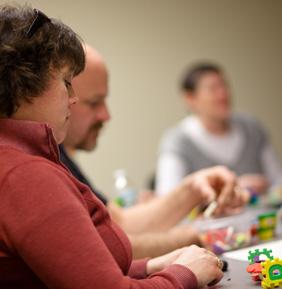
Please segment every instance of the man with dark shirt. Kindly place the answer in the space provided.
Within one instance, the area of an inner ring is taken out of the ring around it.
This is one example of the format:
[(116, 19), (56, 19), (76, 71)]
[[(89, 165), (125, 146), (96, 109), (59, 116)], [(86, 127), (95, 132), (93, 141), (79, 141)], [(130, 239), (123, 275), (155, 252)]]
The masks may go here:
[[(86, 50), (86, 68), (80, 75), (73, 80), (73, 88), (80, 101), (72, 107), (69, 131), (64, 143), (64, 149), (61, 146), (62, 160), (79, 180), (89, 185), (98, 198), (106, 204), (112, 217), (129, 235), (133, 248), (134, 257), (156, 256), (193, 243), (199, 243), (198, 234), (189, 226), (181, 226), (173, 228), (192, 208), (201, 203), (208, 203), (216, 198), (216, 192), (220, 192), (218, 200), (218, 213), (222, 213), (224, 210), (243, 205), (247, 200), (246, 196), (234, 189), (236, 182), (236, 177), (229, 171), (222, 167), (218, 167), (201, 171), (186, 177), (184, 181), (167, 195), (161, 198), (157, 197), (147, 203), (139, 204), (129, 208), (121, 208), (112, 202), (108, 202), (88, 181), (74, 162), (72, 158), (77, 149), (90, 151), (95, 148), (100, 131), (104, 123), (109, 120), (110, 116), (106, 102), (106, 98), (108, 91), (108, 76), (106, 67), (102, 58), (95, 50), (87, 45)], [(220, 188), (214, 184), (220, 184)]]
[(60, 159), (76, 178), (81, 182), (89, 186), (94, 194), (105, 204), (103, 205), (107, 205), (107, 200), (103, 195), (102, 193), (97, 190), (83, 174), (78, 166), (67, 154), (63, 145), (61, 145), (59, 146), (60, 152)]

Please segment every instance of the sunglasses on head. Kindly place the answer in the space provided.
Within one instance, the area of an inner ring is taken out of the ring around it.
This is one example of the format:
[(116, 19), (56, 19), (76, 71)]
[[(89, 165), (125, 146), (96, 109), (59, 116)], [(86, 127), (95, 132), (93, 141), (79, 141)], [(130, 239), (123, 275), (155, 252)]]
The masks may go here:
[(38, 9), (34, 9), (35, 15), (36, 15), (35, 18), (32, 23), (28, 29), (26, 33), (28, 38), (30, 38), (34, 35), (36, 31), (46, 23), (50, 23), (51, 21), (51, 19)]

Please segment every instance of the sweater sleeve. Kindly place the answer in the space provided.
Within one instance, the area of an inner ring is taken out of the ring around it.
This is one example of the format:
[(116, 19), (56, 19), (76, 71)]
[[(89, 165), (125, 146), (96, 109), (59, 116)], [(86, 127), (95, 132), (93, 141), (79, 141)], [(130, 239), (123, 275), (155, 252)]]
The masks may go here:
[(3, 237), (8, 248), (21, 257), (24, 261), (48, 288), (53, 289), (113, 289), (193, 289), (197, 287), (197, 281), (191, 277), (192, 272), (182, 266), (170, 266), (166, 269), (145, 279), (137, 280), (124, 275), (106, 246), (93, 223), (85, 206), (75, 186), (64, 173), (47, 163), (38, 161), (26, 163), (16, 168), (7, 175), (1, 186), (0, 218), (1, 227), (5, 228)]
[(146, 259), (137, 260), (133, 261), (129, 270), (128, 275), (129, 276), (132, 278), (139, 279), (143, 279), (147, 277), (147, 268), (146, 270), (147, 263), (149, 260), (149, 258), (144, 258)]

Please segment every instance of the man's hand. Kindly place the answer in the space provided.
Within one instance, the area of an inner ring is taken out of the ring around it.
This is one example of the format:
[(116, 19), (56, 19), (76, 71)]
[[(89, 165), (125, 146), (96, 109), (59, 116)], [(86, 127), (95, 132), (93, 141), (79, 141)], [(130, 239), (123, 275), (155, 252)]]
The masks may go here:
[(238, 185), (243, 188), (252, 190), (253, 191), (256, 193), (261, 194), (266, 192), (269, 185), (268, 181), (267, 180), (263, 175), (257, 174), (246, 174), (239, 177), (238, 178)]
[(215, 200), (217, 201), (217, 205), (216, 214), (223, 214), (228, 211), (244, 206), (249, 200), (249, 195), (246, 191), (238, 189), (237, 183), (237, 179), (235, 174), (226, 168), (221, 166), (217, 166), (212, 168), (204, 169), (194, 173), (186, 177), (183, 182), (185, 183), (188, 192), (192, 195), (197, 195), (199, 204), (207, 204)]

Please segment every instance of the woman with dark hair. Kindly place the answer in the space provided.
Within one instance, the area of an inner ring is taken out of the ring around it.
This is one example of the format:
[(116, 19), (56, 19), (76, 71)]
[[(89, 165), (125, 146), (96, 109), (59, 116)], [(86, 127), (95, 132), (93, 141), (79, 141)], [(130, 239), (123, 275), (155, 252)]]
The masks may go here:
[(77, 181), (60, 162), (57, 144), (62, 142), (67, 131), (71, 106), (77, 101), (71, 86), (72, 78), (84, 69), (85, 55), (80, 40), (71, 29), (59, 21), (49, 18), (40, 11), (27, 7), (1, 6), (0, 11), (0, 183), (0, 288), (38, 288), (83, 289), (87, 288), (104, 289), (139, 288), (150, 289), (195, 288), (218, 282), (222, 278), (221, 261), (209, 251), (194, 246), (178, 250), (158, 258), (132, 262), (131, 248), (127, 237), (111, 219), (104, 205), (91, 192), (89, 187)]

